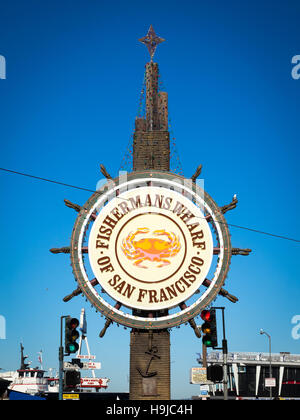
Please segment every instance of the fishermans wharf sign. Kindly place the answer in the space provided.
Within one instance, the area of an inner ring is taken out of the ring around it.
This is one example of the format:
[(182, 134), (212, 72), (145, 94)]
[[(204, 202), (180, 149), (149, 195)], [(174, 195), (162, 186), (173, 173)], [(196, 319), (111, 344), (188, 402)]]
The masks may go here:
[(165, 188), (148, 186), (131, 190), (112, 200), (101, 210), (94, 223), (90, 234), (88, 246), (89, 258), (93, 272), (99, 283), (108, 294), (114, 299), (128, 307), (146, 310), (155, 310), (169, 308), (177, 305), (191, 296), (198, 290), (209, 271), (213, 255), (213, 242), (209, 226), (201, 210), (190, 200), (177, 192)]
[(130, 174), (124, 179), (120, 177), (109, 181), (100, 190), (95, 192), (80, 210), (73, 229), (70, 250), (71, 261), (74, 275), (80, 289), (93, 306), (111, 321), (134, 328), (161, 329), (179, 325), (192, 319), (216, 297), (223, 284), (229, 269), (231, 254), (231, 247), (229, 231), (221, 210), (210, 196), (195, 183), (188, 182), (178, 175), (153, 170)]

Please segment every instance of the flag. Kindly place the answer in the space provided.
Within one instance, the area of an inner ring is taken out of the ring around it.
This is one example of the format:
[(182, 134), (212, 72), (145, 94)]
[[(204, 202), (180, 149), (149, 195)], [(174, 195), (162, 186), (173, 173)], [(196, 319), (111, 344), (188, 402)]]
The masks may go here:
[(38, 358), (40, 365), (42, 365), (42, 361), (43, 363), (42, 358), (42, 350), (37, 354), (39, 355)]

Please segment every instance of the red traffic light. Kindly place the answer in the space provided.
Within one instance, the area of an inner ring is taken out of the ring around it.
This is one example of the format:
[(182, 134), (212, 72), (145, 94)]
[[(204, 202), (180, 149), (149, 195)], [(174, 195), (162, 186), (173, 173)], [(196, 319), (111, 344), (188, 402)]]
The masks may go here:
[(206, 321), (210, 321), (211, 319), (211, 312), (208, 310), (204, 310), (202, 311), (200, 317), (201, 315), (202, 320)]
[(205, 321), (201, 328), (204, 335), (202, 340), (203, 344), (207, 347), (217, 347), (217, 333), (216, 316), (216, 312), (215, 308), (211, 308), (210, 310), (203, 310), (200, 315), (203, 321), (204, 320)]

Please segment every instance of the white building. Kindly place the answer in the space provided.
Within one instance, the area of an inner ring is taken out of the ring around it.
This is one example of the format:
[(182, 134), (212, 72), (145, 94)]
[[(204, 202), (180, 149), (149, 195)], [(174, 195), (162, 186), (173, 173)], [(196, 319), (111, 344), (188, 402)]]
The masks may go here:
[[(227, 356), (228, 372), (228, 389), (229, 395), (244, 397), (270, 397), (270, 388), (266, 386), (265, 379), (269, 378), (270, 366), (270, 357), (269, 353), (253, 353), (231, 352)], [(282, 397), (293, 398), (300, 398), (300, 355), (286, 353), (282, 353), (276, 354), (271, 354), (271, 368), (272, 378), (275, 378), (275, 387), (272, 387), (272, 398)], [(207, 365), (216, 364), (223, 365), (223, 356), (222, 352), (215, 351), (207, 355)], [(223, 384), (218, 384), (214, 386), (214, 393), (223, 392)], [(202, 355), (199, 354), (198, 363), (202, 364)]]

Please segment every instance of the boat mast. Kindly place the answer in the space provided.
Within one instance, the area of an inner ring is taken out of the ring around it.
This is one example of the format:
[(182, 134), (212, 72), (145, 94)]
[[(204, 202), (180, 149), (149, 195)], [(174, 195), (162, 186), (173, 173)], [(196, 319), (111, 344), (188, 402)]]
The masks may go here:
[(28, 357), (29, 356), (24, 356), (24, 348), (22, 344), (23, 343), (20, 343), (21, 351), (21, 363), (20, 370), (23, 370), (28, 369), (30, 364), (29, 363), (25, 363), (25, 361)]

